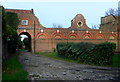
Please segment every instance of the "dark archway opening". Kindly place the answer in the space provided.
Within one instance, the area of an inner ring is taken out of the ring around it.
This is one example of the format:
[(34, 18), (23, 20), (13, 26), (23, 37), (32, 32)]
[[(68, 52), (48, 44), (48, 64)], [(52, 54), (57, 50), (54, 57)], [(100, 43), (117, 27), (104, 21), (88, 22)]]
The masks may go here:
[(23, 48), (29, 52), (31, 52), (31, 35), (27, 32), (23, 32), (18, 35), (21, 37), (21, 40), (23, 43), (22, 49)]

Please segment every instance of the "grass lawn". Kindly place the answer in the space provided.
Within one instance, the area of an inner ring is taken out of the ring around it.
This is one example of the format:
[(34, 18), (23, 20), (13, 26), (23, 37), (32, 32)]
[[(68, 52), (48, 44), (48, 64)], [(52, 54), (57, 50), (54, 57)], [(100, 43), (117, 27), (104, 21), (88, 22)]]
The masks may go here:
[[(47, 57), (56, 59), (70, 62), (76, 62), (74, 63), (84, 64), (82, 63), (81, 63), (76, 60), (66, 58), (62, 58), (57, 55), (57, 52), (41, 52), (39, 53), (34, 53), (37, 55), (47, 56)], [(111, 66), (104, 66), (107, 67), (120, 67), (120, 54), (115, 54), (112, 59), (114, 60), (112, 60), (113, 62)]]
[(113, 60), (111, 61), (113, 61), (112, 66), (115, 67), (120, 67), (120, 54), (116, 54), (113, 56)]
[(52, 58), (65, 61), (71, 62), (75, 62), (78, 63), (77, 60), (70, 59), (66, 58), (59, 57), (57, 54), (57, 52), (41, 52), (39, 53), (34, 53), (35, 55), (39, 55), (46, 56), (50, 58)]
[(25, 49), (18, 49), (18, 51), (25, 51)]
[(2, 79), (3, 81), (8, 80), (29, 80), (27, 78), (28, 72), (24, 70), (22, 65), (20, 64), (18, 60), (18, 55), (20, 54), (16, 53), (18, 54), (15, 54), (8, 59), (7, 61), (3, 61), (2, 74)]

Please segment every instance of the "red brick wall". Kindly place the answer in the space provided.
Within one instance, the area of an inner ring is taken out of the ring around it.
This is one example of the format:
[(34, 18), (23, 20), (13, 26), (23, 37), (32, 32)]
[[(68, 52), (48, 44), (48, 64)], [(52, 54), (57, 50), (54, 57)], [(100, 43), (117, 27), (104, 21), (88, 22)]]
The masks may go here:
[[(112, 42), (116, 43), (117, 39), (116, 41), (117, 37), (117, 33), (115, 31), (114, 33), (105, 31), (101, 31), (101, 32), (100, 34), (100, 30), (94, 30), (88, 31), (88, 33), (85, 31), (74, 31), (74, 33), (71, 32), (73, 31), (66, 29), (59, 29), (59, 33), (57, 33), (57, 29), (48, 29), (50, 28), (46, 29), (48, 28), (44, 29), (43, 30), (42, 34), (40, 29), (38, 30), (36, 30), (35, 39), (35, 44), (36, 50), (34, 51), (39, 52), (47, 52), (45, 51), (51, 52), (55, 49), (53, 48), (56, 48), (56, 44), (59, 42), (86, 42), (97, 43), (108, 42)], [(32, 53), (34, 49), (34, 31), (33, 29), (29, 30), (31, 29), (26, 29), (26, 33), (27, 31), (30, 35), (32, 39), (31, 41), (32, 47)], [(24, 33), (24, 29), (18, 29), (18, 34), (22, 33), (23, 31)], [(86, 35), (88, 38), (89, 39), (85, 39)], [(98, 39), (98, 37), (101, 37), (101, 39)], [(72, 36), (74, 38), (69, 38)], [(111, 39), (109, 38), (112, 37)]]
[[(27, 32), (30, 37), (31, 35), (31, 44), (32, 52), (34, 52), (34, 19), (35, 21), (35, 28), (36, 26), (35, 35), (35, 51), (38, 52), (53, 52), (54, 48), (56, 48), (56, 44), (60, 42), (90, 42), (94, 43), (98, 44), (97, 43), (105, 42), (109, 41), (107, 42), (112, 42), (116, 43), (117, 39), (117, 33), (115, 32), (108, 31), (104, 31), (99, 29), (97, 30), (93, 30), (88, 27), (84, 18), (83, 15), (79, 14), (73, 19), (75, 19), (70, 28), (46, 28), (41, 25), (37, 17), (33, 14), (31, 10), (19, 10), (20, 11), (16, 10), (11, 10), (7, 9), (6, 12), (12, 12), (14, 11), (15, 13), (19, 13), (18, 16), (20, 21), (24, 20), (28, 20), (28, 25), (22, 25), (21, 22), (20, 22), (18, 30), (17, 30), (19, 35), (24, 32)], [(78, 21), (80, 21), (84, 24), (81, 27), (77, 26)], [(41, 32), (41, 29), (43, 29), (43, 32)], [(71, 31), (74, 30), (74, 32)], [(78, 29), (73, 29), (76, 28)], [(59, 30), (58, 32), (56, 31)], [(24, 13), (22, 12), (24, 11)]]
[[(49, 35), (49, 37), (45, 37), (41, 38), (38, 37), (36, 40), (36, 52), (52, 51), (54, 50), (55, 47), (56, 49), (56, 44), (59, 42), (89, 42), (94, 43), (98, 44), (96, 43), (108, 42), (112, 42), (116, 43), (116, 35), (117, 37), (116, 33), (107, 32), (103, 31), (102, 30), (100, 34), (99, 31), (88, 31), (88, 33), (85, 32), (87, 31), (79, 31), (74, 33), (70, 33), (72, 32), (67, 30), (67, 32), (66, 30), (67, 34), (64, 34), (64, 32), (62, 36), (62, 31), (60, 29), (60, 33), (56, 33), (56, 30), (54, 30), (54, 32), (50, 34), (49, 33), (49, 32), (47, 33), (46, 31), (47, 35), (48, 33)], [(59, 36), (61, 37), (60, 39), (54, 38), (51, 36), (57, 37), (55, 36)], [(76, 36), (75, 38), (71, 39), (69, 37), (72, 36)], [(90, 37), (89, 39), (85, 39), (84, 37), (86, 36)], [(98, 37), (100, 36), (103, 38), (101, 39), (97, 39), (97, 37)], [(109, 39), (111, 36), (115, 38), (113, 39), (114, 38), (110, 39)], [(46, 35), (43, 33), (44, 35), (40, 35), (42, 36), (44, 36)]]

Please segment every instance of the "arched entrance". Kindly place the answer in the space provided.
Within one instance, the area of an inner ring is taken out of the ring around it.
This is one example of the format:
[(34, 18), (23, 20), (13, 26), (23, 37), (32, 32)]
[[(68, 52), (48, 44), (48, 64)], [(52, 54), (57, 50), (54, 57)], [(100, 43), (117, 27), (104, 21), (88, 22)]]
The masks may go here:
[(25, 44), (25, 48), (26, 46), (29, 53), (30, 51), (31, 53), (31, 35), (27, 32), (21, 32), (19, 35), (19, 36), (24, 35), (26, 35), (28, 39), (27, 45), (28, 44), (27, 46)]

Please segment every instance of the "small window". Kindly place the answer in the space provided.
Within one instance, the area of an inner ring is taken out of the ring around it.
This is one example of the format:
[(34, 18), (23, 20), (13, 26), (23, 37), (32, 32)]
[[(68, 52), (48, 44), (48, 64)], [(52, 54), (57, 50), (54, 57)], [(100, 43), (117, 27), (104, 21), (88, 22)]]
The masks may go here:
[(80, 20), (77, 24), (80, 28), (83, 24)]
[(78, 25), (81, 26), (81, 22), (78, 22)]
[(22, 20), (22, 25), (28, 25), (28, 20)]

